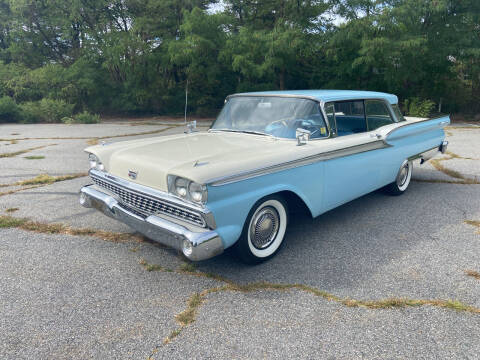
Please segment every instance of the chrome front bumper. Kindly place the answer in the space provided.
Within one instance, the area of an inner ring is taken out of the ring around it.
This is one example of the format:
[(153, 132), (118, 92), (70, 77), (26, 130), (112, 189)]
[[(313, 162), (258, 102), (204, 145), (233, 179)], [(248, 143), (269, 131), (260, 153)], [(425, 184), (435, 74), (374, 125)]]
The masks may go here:
[(137, 215), (125, 208), (113, 197), (96, 189), (91, 185), (87, 185), (80, 190), (80, 204), (88, 208), (95, 208), (108, 216), (126, 224), (151, 239), (168, 246), (182, 251), (185, 256), (193, 261), (205, 260), (222, 253), (224, 249), (222, 240), (216, 231), (199, 228), (198, 232), (190, 230), (185, 227), (159, 215), (151, 215), (145, 218)]

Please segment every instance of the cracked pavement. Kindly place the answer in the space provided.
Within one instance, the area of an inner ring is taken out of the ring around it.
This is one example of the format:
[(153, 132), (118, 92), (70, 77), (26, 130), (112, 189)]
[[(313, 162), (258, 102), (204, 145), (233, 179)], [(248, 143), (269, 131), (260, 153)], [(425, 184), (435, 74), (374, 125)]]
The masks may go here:
[[(413, 180), (407, 193), (397, 198), (374, 192), (313, 219), (295, 215), (289, 226), (285, 246), (274, 259), (258, 266), (245, 266), (229, 253), (191, 266), (175, 251), (132, 235), (131, 241), (118, 242), (104, 241), (100, 237), (29, 231), (14, 227), (0, 229), (0, 359), (120, 358), (127, 359), (239, 358), (418, 359), (458, 358), (477, 359), (480, 352), (480, 314), (464, 311), (458, 304), (480, 309), (480, 280), (464, 273), (469, 270), (480, 272), (480, 236), (478, 227), (464, 221), (480, 221), (480, 185), (464, 183), (480, 181), (480, 128), (450, 127), (448, 131), (449, 154), (437, 157), (442, 167), (460, 174), (462, 178), (452, 177), (452, 172), (440, 170), (429, 162), (423, 165), (415, 164)], [(85, 173), (88, 165), (85, 149), (88, 139), (101, 138), (106, 142), (170, 134), (183, 131), (182, 127), (164, 121), (156, 125), (152, 122), (131, 126), (125, 122), (88, 125), (0, 125), (0, 155), (55, 144), (0, 159), (0, 215), (26, 218), (46, 224), (59, 223), (78, 229), (102, 230), (117, 233), (133, 233), (128, 227), (78, 204), (78, 190), (89, 178), (83, 177), (28, 189), (14, 184), (44, 174), (59, 176)], [(380, 302), (387, 299), (451, 301), (458, 309), (428, 305), (390, 306), (383, 308), (354, 307), (295, 288), (287, 289), (257, 288), (251, 291), (241, 290), (255, 283), (307, 286), (343, 299)], [(189, 322), (182, 326), (179, 315), (189, 311)], [(234, 283), (238, 290), (213, 291)], [(202, 300), (193, 306), (191, 300), (197, 293)], [(45, 156), (41, 159), (27, 160), (24, 156)], [(10, 190), (21, 190), (10, 194), (1, 194)]]

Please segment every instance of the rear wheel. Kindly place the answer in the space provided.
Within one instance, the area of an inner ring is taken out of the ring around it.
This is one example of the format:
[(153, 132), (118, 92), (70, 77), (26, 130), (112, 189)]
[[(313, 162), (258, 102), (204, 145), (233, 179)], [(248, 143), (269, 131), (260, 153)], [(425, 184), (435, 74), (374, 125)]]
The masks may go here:
[(248, 216), (241, 236), (235, 246), (236, 252), (240, 259), (244, 262), (252, 264), (260, 263), (273, 257), (278, 251), (283, 243), (284, 238), (288, 221), (288, 213), (286, 203), (282, 197), (273, 195), (262, 199), (255, 204)]
[(385, 187), (385, 190), (391, 195), (395, 195), (395, 196), (403, 194), (407, 189), (410, 183), (412, 174), (413, 166), (413, 161), (405, 160), (402, 164), (399, 170), (395, 181)]

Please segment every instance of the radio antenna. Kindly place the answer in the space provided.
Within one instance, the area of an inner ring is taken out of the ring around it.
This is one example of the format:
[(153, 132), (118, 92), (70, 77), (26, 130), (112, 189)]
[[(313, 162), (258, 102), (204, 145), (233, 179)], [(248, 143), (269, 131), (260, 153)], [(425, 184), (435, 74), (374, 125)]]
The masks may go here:
[(188, 97), (188, 77), (187, 79), (185, 91), (185, 105), (184, 114), (184, 118), (185, 126), (187, 123), (187, 113)]

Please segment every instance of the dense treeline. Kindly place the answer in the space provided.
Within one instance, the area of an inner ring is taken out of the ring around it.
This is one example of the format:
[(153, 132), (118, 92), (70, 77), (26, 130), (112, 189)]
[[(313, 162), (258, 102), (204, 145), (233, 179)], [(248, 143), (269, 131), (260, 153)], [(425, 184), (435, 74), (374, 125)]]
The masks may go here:
[(272, 89), (333, 88), (388, 91), (399, 95), (407, 112), (427, 113), (433, 110), (474, 114), (480, 112), (480, 0), (224, 0), (220, 4), (207, 0), (0, 0), (0, 121), (97, 121), (86, 112), (178, 114), (183, 111), (185, 86), (188, 80), (190, 110), (198, 115), (215, 113), (228, 93)]

